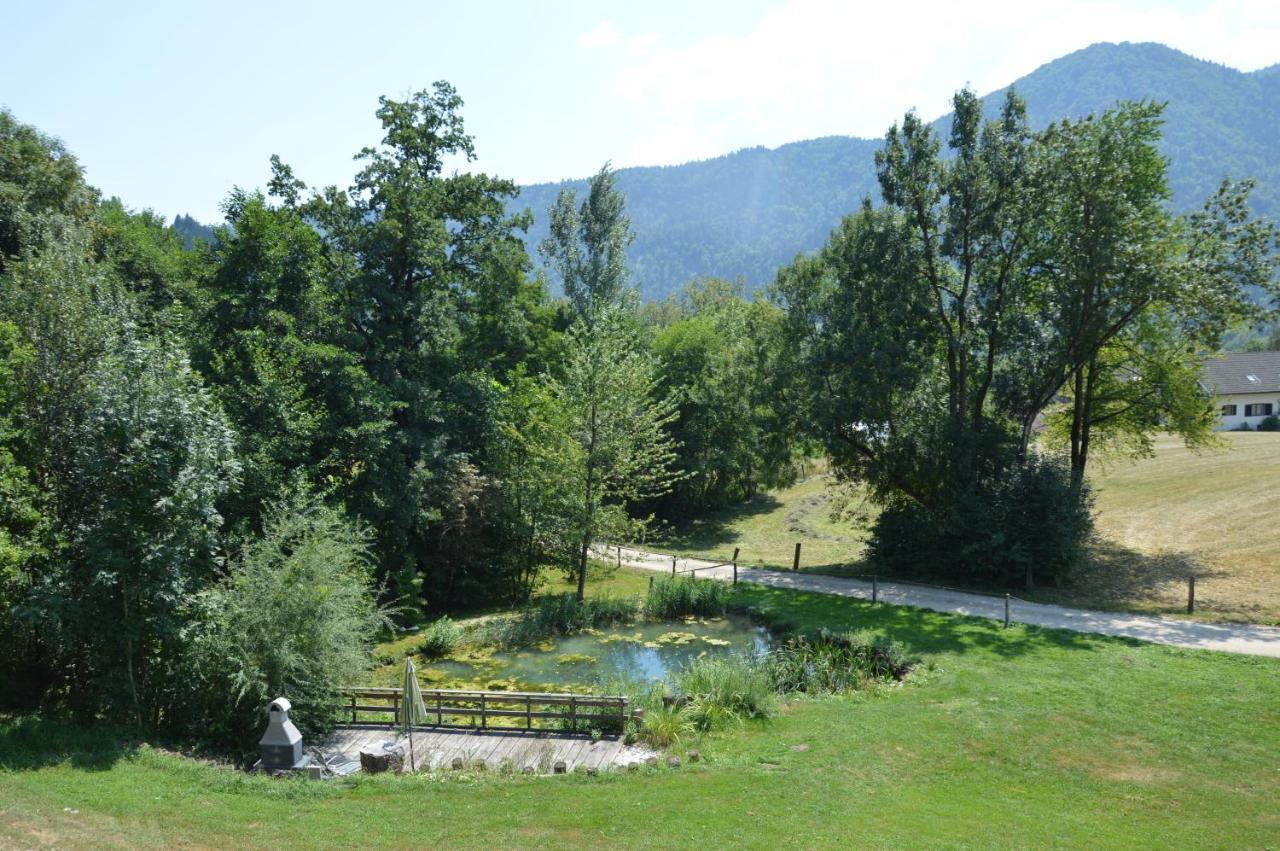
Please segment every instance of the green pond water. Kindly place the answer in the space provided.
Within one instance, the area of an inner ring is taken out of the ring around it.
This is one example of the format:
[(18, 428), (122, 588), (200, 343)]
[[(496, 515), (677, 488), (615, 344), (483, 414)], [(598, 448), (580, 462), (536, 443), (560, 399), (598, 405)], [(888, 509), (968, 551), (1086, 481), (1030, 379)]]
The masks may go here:
[(720, 618), (706, 618), (632, 624), (576, 635), (549, 639), (532, 647), (496, 652), (484, 658), (435, 660), (423, 663), (422, 677), (428, 682), (446, 682), (477, 687), (494, 687), (544, 690), (553, 687), (591, 686), (623, 676), (633, 680), (668, 681), (673, 671), (701, 655), (748, 654), (762, 653), (770, 647), (771, 637), (766, 629), (741, 616), (730, 615)]

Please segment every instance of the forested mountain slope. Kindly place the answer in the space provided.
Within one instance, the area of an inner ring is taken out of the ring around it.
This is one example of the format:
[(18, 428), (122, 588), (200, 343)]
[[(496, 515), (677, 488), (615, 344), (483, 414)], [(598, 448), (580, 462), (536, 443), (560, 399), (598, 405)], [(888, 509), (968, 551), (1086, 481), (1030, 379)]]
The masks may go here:
[[(743, 277), (752, 287), (769, 283), (777, 267), (791, 261), (797, 253), (816, 249), (844, 214), (854, 209), (864, 195), (876, 193), (873, 156), (881, 141), (828, 136), (769, 149), (756, 147), (713, 159), (674, 166), (621, 169), (617, 175), (637, 237), (628, 255), (635, 280), (646, 298), (662, 298), (695, 276)], [(1172, 160), (1170, 176), (1177, 208), (1196, 207), (1224, 177), (1256, 177), (1255, 209), (1266, 216), (1280, 215), (1280, 65), (1248, 73), (1200, 60), (1158, 44), (1097, 44), (1048, 63), (1013, 84), (1028, 104), (1034, 126), (1103, 109), (1119, 100), (1148, 98), (1168, 102), (1163, 150)], [(515, 205), (533, 210), (535, 223), (528, 240), (531, 256), (546, 232), (546, 212), (561, 186), (584, 189), (587, 180), (524, 187)], [(1004, 95), (1004, 89), (986, 96), (988, 109), (995, 109)], [(935, 123), (945, 134), (949, 116)]]

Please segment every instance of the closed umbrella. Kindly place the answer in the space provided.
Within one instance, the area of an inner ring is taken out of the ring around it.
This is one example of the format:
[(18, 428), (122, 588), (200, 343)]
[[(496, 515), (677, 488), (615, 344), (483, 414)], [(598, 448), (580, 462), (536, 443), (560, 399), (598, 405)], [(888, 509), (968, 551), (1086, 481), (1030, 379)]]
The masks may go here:
[(405, 656), (405, 662), (403, 680), (403, 702), (401, 710), (401, 717), (402, 723), (409, 736), (411, 767), (412, 772), (417, 770), (414, 764), (412, 732), (415, 725), (421, 724), (425, 721), (427, 714), (420, 689), (416, 677), (416, 670), (411, 657)]

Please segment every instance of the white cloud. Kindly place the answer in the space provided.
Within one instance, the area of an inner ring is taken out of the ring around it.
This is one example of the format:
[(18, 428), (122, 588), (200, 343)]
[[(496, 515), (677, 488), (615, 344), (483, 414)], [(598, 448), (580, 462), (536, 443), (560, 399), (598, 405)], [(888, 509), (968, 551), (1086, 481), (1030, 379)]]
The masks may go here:
[(620, 41), (620, 35), (608, 21), (601, 21), (590, 30), (579, 35), (576, 40), (576, 45), (581, 48), (595, 48), (612, 46)]
[(1099, 41), (1157, 41), (1204, 58), (1249, 71), (1280, 61), (1280, 3), (1275, 0), (1187, 0), (1177, 8), (1127, 0), (990, 0), (984, 3), (937, 2), (926, 4), (841, 2), (837, 0), (793, 0), (763, 15), (753, 30), (739, 37), (709, 36), (682, 48), (663, 47), (656, 37), (626, 37), (605, 23), (579, 39), (579, 43), (627, 46), (627, 57), (613, 82), (616, 91), (649, 130), (633, 144), (622, 165), (672, 163), (756, 144), (770, 145), (828, 134), (878, 136), (910, 106), (929, 119), (946, 112), (952, 92), (968, 83), (981, 93), (999, 88), (1052, 59)]

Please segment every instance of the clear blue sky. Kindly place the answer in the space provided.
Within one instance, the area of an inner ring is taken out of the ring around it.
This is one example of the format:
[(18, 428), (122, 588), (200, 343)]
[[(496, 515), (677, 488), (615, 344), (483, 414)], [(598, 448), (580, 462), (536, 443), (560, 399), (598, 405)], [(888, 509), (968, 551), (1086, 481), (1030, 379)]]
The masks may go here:
[(86, 167), (90, 182), (134, 207), (217, 220), (219, 203), (233, 185), (262, 186), (270, 154), (277, 153), (309, 184), (348, 183), (355, 151), (379, 139), (373, 114), (379, 94), (398, 97), (446, 78), (461, 92), (468, 129), (476, 138), (480, 169), (526, 183), (587, 175), (609, 158), (619, 165), (664, 164), (828, 134), (876, 135), (906, 108), (915, 106), (928, 118), (942, 113), (951, 92), (969, 82), (985, 93), (1058, 56), (1100, 40), (1160, 41), (1204, 58), (1249, 70), (1280, 62), (1280, 0), (991, 0), (985, 3), (871, 3), (848, 0), (650, 0), (644, 3), (333, 2), (161, 4), (0, 0), (0, 106), (64, 140)]

